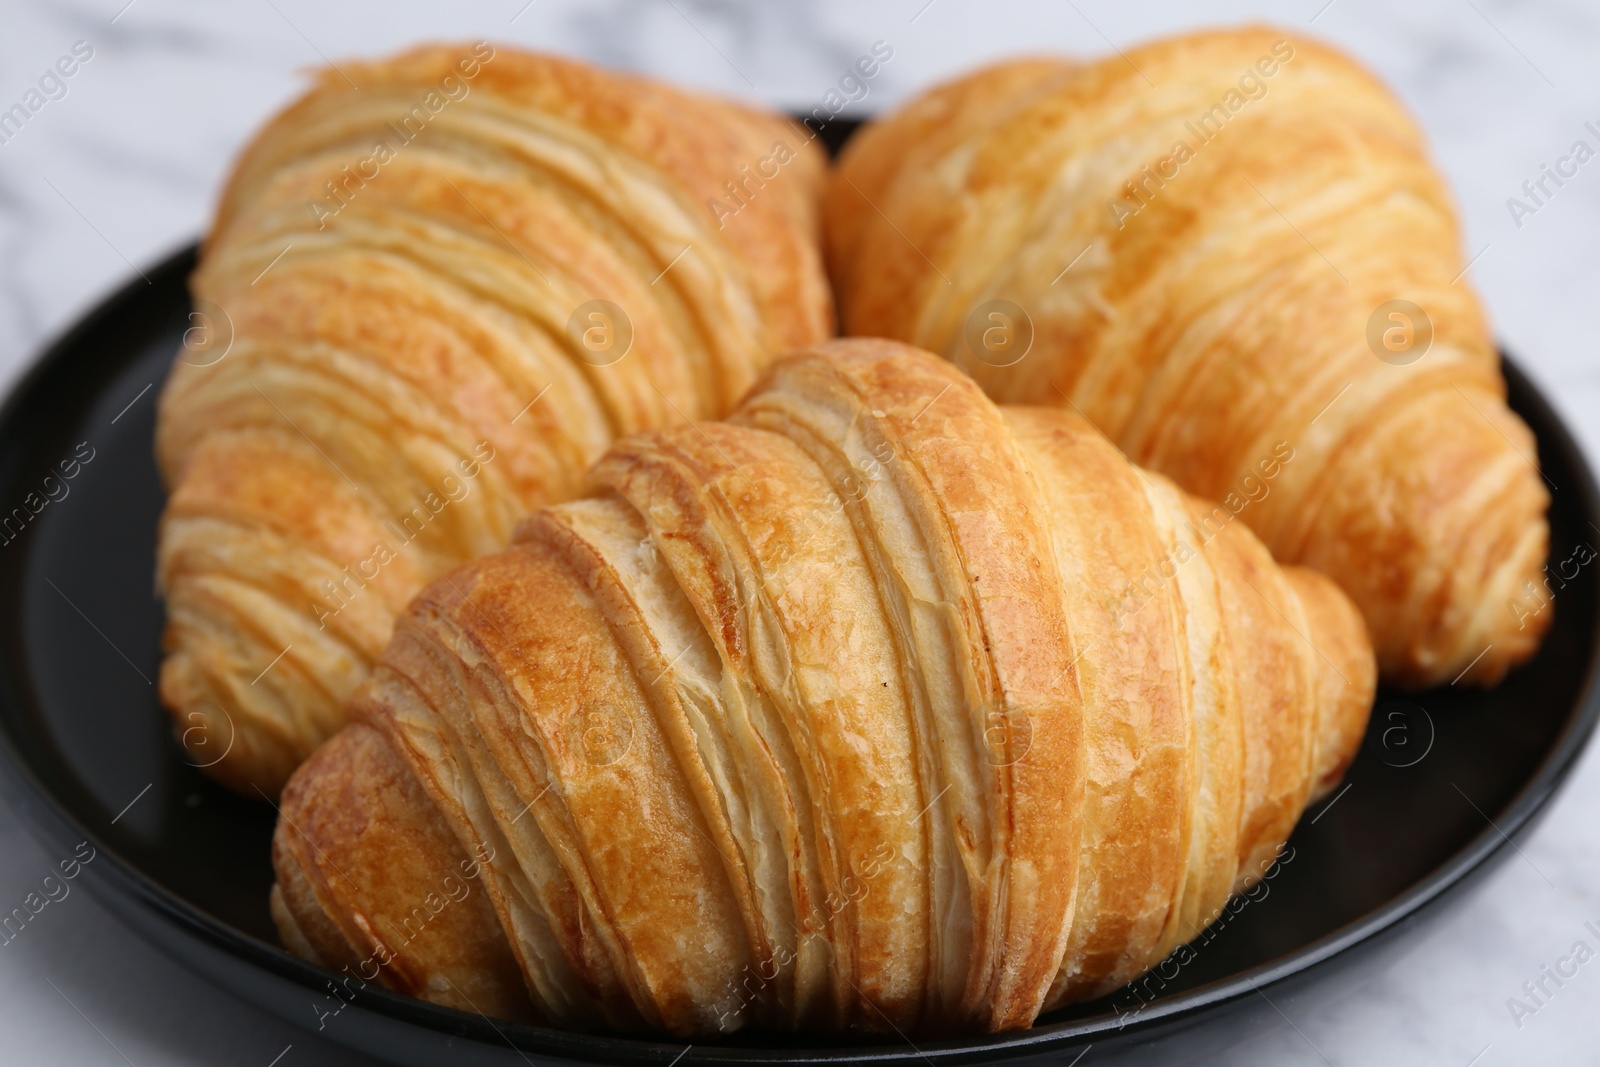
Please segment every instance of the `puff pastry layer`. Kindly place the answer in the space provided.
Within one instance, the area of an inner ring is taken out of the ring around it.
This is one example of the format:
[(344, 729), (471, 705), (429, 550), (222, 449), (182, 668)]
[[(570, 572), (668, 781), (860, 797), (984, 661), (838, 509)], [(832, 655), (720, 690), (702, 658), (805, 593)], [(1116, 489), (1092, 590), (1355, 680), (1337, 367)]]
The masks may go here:
[[(593, 461), (617, 434), (726, 412), (773, 353), (827, 337), (833, 316), (817, 245), (815, 207), (824, 161), (779, 118), (574, 62), (479, 45), (425, 47), (382, 62), (342, 64), (264, 128), (237, 161), (192, 283), (199, 316), (162, 395), (156, 452), (171, 495), (160, 533), (158, 582), (169, 613), (160, 691), (191, 759), (230, 786), (275, 794), (292, 769), (343, 722), (342, 705), (387, 644), (394, 617), (418, 589), (464, 559), (504, 546), (515, 521), (537, 505), (570, 497)], [(776, 171), (732, 218), (708, 205), (762, 161)]]
[(542, 510), (521, 524), (512, 548), (468, 563), (424, 591), (401, 616), (388, 651), (352, 704), (353, 721), (300, 768), (286, 788), (274, 846), (274, 915), (292, 949), (357, 979), (486, 1014), (689, 1036), (756, 1028), (946, 1032), (1024, 1028), (1046, 1007), (1105, 994), (1159, 961), (1268, 868), (1306, 804), (1338, 780), (1362, 736), (1377, 670), (1359, 614), (1332, 582), (1306, 569), (1280, 568), (1241, 523), (1207, 531), (1205, 505), (1129, 462), (1083, 419), (1062, 410), (998, 407), (948, 362), (892, 341), (839, 341), (776, 363), (728, 421), (683, 425), (619, 441), (593, 470), (593, 496)]
[[(1455, 214), (1414, 122), (1379, 82), (1344, 55), (1294, 35), (1254, 28), (1179, 36), (1085, 65), (1047, 58), (1004, 63), (935, 89), (859, 132), (847, 147), (824, 202), (828, 255), (846, 333), (903, 339), (954, 359), (1000, 401), (1070, 406), (1102, 428), (1131, 458), (1243, 517), (1280, 561), (1311, 566), (1337, 579), (1365, 615), (1385, 678), (1416, 686), (1461, 680), (1492, 684), (1534, 651), (1552, 615), (1522, 606), (1544, 582), (1548, 501), (1531, 432), (1511, 411), (1482, 309), (1466, 278)], [(1279, 441), (1294, 455), (1274, 480), (1260, 473)]]

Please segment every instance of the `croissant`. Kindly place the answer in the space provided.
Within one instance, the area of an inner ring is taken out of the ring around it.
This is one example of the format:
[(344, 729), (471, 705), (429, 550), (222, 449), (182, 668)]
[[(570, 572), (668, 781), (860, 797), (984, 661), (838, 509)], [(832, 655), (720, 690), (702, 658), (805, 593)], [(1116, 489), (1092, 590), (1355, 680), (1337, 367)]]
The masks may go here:
[[(680, 425), (619, 441), (592, 471), (593, 495), (534, 513), (507, 550), (469, 562), (426, 589), (401, 616), (386, 654), (352, 703), (352, 720), (289, 779), (274, 840), (272, 909), (286, 946), (344, 976), (486, 1015), (691, 1036), (741, 1029), (988, 1031), (1028, 1026), (1041, 1010), (1114, 990), (1204, 928), (1234, 892), (1264, 873), (1307, 804), (1339, 779), (1363, 733), (1377, 672), (1360, 615), (1329, 579), (1277, 564), (1241, 524), (1205, 533), (1205, 504), (1135, 467), (1077, 415), (1047, 408), (999, 408), (948, 362), (895, 342), (850, 339), (779, 361), (727, 421)], [(1129, 581), (1144, 591), (1137, 606), (1116, 596)]]
[[(383, 62), (342, 64), (263, 129), (238, 160), (192, 282), (197, 316), (161, 398), (156, 451), (170, 494), (159, 536), (158, 580), (168, 614), (160, 688), (191, 761), (233, 787), (275, 795), (292, 769), (343, 722), (343, 703), (383, 652), (395, 617), (416, 591), (464, 559), (505, 546), (516, 518), (575, 493), (587, 468), (617, 434), (728, 411), (772, 354), (831, 335), (832, 314), (815, 221), (824, 161), (778, 118), (568, 61), (479, 45), (423, 48)], [(745, 191), (740, 210), (707, 208), (734, 181)]]
[(1069, 406), (1093, 421), (1136, 462), (1215, 502), (1214, 523), (1243, 519), (1281, 562), (1307, 565), (1335, 578), (1364, 614), (1385, 679), (1414, 687), (1464, 679), (1490, 685), (1534, 652), (1551, 616), (1519, 606), (1547, 558), (1547, 501), (1530, 430), (1508, 409), (1496, 351), (1465, 273), (1453, 208), (1412, 121), (1385, 87), (1345, 56), (1294, 35), (1253, 28), (1175, 37), (1083, 66), (1052, 58), (1007, 62), (933, 90), (857, 134), (847, 147), (823, 202), (826, 251), (845, 333), (898, 338), (950, 357), (1002, 402)]

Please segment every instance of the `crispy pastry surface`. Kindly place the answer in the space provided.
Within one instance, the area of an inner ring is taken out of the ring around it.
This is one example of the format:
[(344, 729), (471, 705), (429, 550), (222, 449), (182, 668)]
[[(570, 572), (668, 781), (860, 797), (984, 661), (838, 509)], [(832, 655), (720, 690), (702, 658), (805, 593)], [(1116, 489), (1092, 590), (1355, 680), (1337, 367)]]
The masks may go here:
[[(159, 582), (169, 612), (160, 690), (193, 761), (233, 787), (275, 794), (292, 769), (343, 722), (342, 705), (387, 645), (394, 617), (418, 589), (462, 560), (504, 546), (515, 521), (535, 506), (571, 497), (589, 465), (616, 435), (727, 411), (773, 353), (826, 338), (833, 319), (815, 231), (823, 158), (779, 118), (575, 62), (480, 45), (426, 47), (383, 62), (342, 64), (262, 130), (238, 160), (191, 284), (199, 315), (162, 394), (156, 452), (171, 494), (158, 546)], [(755, 190), (736, 214), (712, 208), (731, 179)], [(627, 322), (578, 314), (593, 299), (620, 306)], [(756, 189), (743, 174), (776, 171)]]
[[(682, 425), (618, 441), (593, 470), (591, 496), (534, 513), (507, 550), (469, 562), (427, 588), (400, 617), (389, 649), (351, 706), (354, 720), (290, 779), (276, 838), (277, 917), (290, 948), (333, 964), (371, 954), (364, 930), (411, 911), (406, 897), (470, 857), (483, 857), (482, 894), (450, 916), (455, 940), (414, 938), (374, 980), (450, 1004), (470, 979), (485, 997), (557, 1024), (704, 1036), (743, 1028), (982, 1033), (1028, 1026), (1042, 1009), (1103, 994), (1146, 970), (1216, 917), (1232, 894), (1263, 875), (1309, 800), (1335, 784), (1358, 747), (1375, 686), (1376, 666), (1360, 615), (1326, 577), (1277, 565), (1243, 524), (1208, 527), (1206, 508), (1162, 477), (1138, 470), (1083, 418), (1057, 409), (998, 407), (948, 362), (892, 341), (837, 341), (776, 363), (727, 421)], [(505, 982), (507, 953), (523, 975), (525, 1006)], [(406, 873), (385, 885), (362, 879), (379, 862)], [(484, 973), (460, 971), (469, 945)]]
[[(1462, 679), (1491, 685), (1533, 653), (1552, 616), (1523, 607), (1544, 580), (1548, 501), (1531, 432), (1507, 407), (1496, 351), (1467, 277), (1454, 210), (1411, 118), (1379, 82), (1345, 56), (1296, 35), (1254, 28), (1180, 36), (1086, 65), (1045, 58), (1007, 62), (932, 90), (854, 136), (835, 171), (823, 208), (828, 259), (846, 333), (899, 338), (954, 359), (1000, 401), (1070, 407), (1094, 421), (1130, 458), (1242, 517), (1280, 561), (1311, 566), (1336, 579), (1365, 615), (1385, 678), (1417, 686)], [(990, 300), (1006, 300), (1032, 323), (1026, 356), (984, 347)], [(1262, 476), (1281, 444), (1294, 457), (1273, 477)]]

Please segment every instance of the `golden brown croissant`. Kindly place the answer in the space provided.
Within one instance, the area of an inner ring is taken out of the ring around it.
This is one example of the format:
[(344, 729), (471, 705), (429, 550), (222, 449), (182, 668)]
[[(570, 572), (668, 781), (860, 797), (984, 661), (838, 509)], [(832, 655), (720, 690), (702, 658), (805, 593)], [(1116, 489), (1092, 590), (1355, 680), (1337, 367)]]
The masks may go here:
[[(1198, 526), (1206, 506), (1131, 464), (1088, 424), (1067, 411), (998, 407), (949, 363), (892, 341), (837, 341), (777, 363), (728, 421), (678, 426), (618, 442), (594, 469), (595, 496), (541, 510), (519, 526), (513, 547), (464, 565), (420, 594), (397, 623), (393, 642), (352, 705), (352, 721), (290, 778), (274, 843), (274, 916), (293, 951), (361, 980), (484, 1014), (697, 1036), (745, 1027), (986, 1031), (1028, 1026), (1042, 1009), (1113, 990), (1201, 931), (1233, 892), (1264, 872), (1308, 802), (1338, 780), (1362, 736), (1377, 670), (1359, 614), (1329, 579), (1276, 564), (1241, 524), (1209, 536)], [(1144, 590), (1138, 607), (1113, 597), (1128, 582)]]
[[(160, 690), (192, 759), (229, 784), (275, 794), (292, 769), (343, 722), (342, 704), (386, 646), (394, 617), (420, 587), (462, 560), (505, 545), (514, 522), (536, 505), (570, 497), (588, 466), (617, 434), (728, 411), (772, 353), (827, 337), (833, 318), (815, 230), (823, 160), (778, 118), (560, 59), (479, 45), (423, 48), (391, 60), (331, 69), (247, 147), (228, 185), (192, 287), (203, 313), (162, 395), (157, 454), (171, 493), (159, 544), (159, 580), (169, 612)], [(731, 181), (745, 192), (739, 212), (707, 209)]]
[[(1491, 685), (1535, 650), (1550, 615), (1533, 618), (1517, 602), (1546, 560), (1548, 502), (1529, 429), (1507, 408), (1496, 352), (1465, 274), (1453, 210), (1413, 123), (1390, 93), (1347, 57), (1303, 39), (1263, 28), (1180, 36), (1084, 66), (1050, 58), (1005, 63), (936, 89), (860, 132), (847, 147), (823, 205), (827, 254), (846, 333), (899, 338), (953, 358), (1000, 401), (1070, 406), (1091, 419), (1135, 461), (1220, 504), (1214, 522), (1246, 521), (1281, 562), (1305, 564), (1336, 578), (1365, 615), (1385, 678), (1418, 686), (1466, 678)], [(1273, 452), (1284, 441), (1293, 462)]]

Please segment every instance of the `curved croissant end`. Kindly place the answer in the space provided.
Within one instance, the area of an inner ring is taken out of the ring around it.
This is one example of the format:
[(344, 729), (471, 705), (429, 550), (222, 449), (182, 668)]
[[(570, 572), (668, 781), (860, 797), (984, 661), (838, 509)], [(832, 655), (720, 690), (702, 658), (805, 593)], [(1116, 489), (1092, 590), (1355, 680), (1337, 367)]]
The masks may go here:
[[(1376, 672), (1360, 615), (1325, 577), (1276, 564), (1241, 523), (1210, 529), (1203, 504), (1133, 465), (1081, 418), (1057, 410), (997, 407), (949, 363), (895, 342), (846, 340), (778, 362), (727, 422), (679, 426), (618, 442), (593, 471), (594, 496), (540, 511), (521, 525), (512, 548), (462, 566), (415, 599), (352, 710), (354, 720), (290, 780), (275, 840), (275, 913), (290, 948), (335, 967), (376, 959), (361, 976), (413, 994), (558, 1023), (700, 1036), (746, 1027), (986, 1032), (1030, 1025), (1040, 1010), (1114, 989), (1199, 932), (1235, 892), (1263, 874), (1309, 801), (1337, 781), (1360, 743)], [(477, 858), (482, 870), (458, 904), (417, 910), (419, 898)]]
[(1418, 686), (1464, 678), (1490, 685), (1534, 652), (1551, 616), (1521, 606), (1547, 557), (1547, 500), (1530, 431), (1510, 410), (1482, 309), (1465, 279), (1456, 216), (1414, 124), (1388, 90), (1348, 58), (1297, 36), (1260, 28), (1179, 36), (1086, 66), (1049, 58), (1008, 62), (933, 90), (851, 139), (824, 202), (827, 251), (846, 333), (903, 339), (954, 359), (1000, 401), (1069, 406), (1094, 421), (1132, 458), (1244, 519), (1280, 561), (1308, 565), (1336, 578), (1365, 615), (1385, 678)]
[[(343, 722), (342, 704), (381, 654), (396, 616), (415, 591), (464, 559), (504, 546), (514, 522), (532, 507), (572, 496), (581, 473), (617, 434), (727, 411), (773, 353), (826, 337), (833, 318), (815, 235), (822, 155), (776, 117), (555, 58), (478, 45), (423, 48), (384, 62), (345, 64), (266, 126), (237, 162), (193, 282), (197, 323), (162, 394), (156, 450), (171, 494), (159, 541), (159, 582), (169, 607), (161, 692), (195, 761), (232, 786), (275, 794), (294, 766)], [(735, 213), (725, 204), (727, 181), (744, 181), (747, 199)]]

